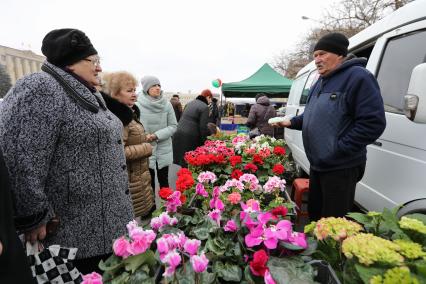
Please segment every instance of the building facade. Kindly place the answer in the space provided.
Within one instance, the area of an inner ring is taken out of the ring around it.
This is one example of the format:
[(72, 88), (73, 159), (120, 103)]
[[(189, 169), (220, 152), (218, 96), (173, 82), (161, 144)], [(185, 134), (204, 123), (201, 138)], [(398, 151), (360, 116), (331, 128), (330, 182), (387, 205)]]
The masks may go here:
[(8, 47), (0, 45), (0, 64), (4, 65), (11, 79), (11, 84), (14, 85), (18, 79), (24, 76), (32, 73), (39, 72), (44, 61), (45, 61), (45, 57), (37, 54), (29, 50), (21, 50)]

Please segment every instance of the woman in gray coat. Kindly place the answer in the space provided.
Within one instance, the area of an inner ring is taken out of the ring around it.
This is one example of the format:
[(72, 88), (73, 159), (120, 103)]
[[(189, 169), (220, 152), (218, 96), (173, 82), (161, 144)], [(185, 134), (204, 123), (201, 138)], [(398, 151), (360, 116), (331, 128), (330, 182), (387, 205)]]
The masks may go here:
[(270, 105), (270, 99), (264, 95), (257, 98), (256, 104), (251, 107), (247, 121), (247, 125), (252, 129), (256, 127), (260, 130), (260, 134), (268, 135), (269, 136), (273, 136), (274, 130), (272, 126), (268, 124), (268, 120), (276, 116), (276, 112), (273, 106)]
[[(113, 240), (124, 234), (127, 222), (133, 219), (132, 204), (129, 195), (127, 173), (122, 138), (122, 123), (106, 107), (103, 98), (94, 88), (99, 82), (98, 73), (102, 71), (96, 51), (89, 39), (83, 32), (75, 29), (60, 29), (49, 32), (43, 40), (42, 51), (48, 60), (42, 65), (42, 72), (32, 74), (19, 80), (6, 96), (2, 104), (0, 113), (0, 143), (10, 174), (18, 225), (24, 228), (27, 241), (43, 240), (44, 246), (56, 244), (66, 247), (78, 248), (75, 264), (83, 274), (97, 269), (97, 263), (111, 253)], [(56, 231), (47, 232), (46, 225), (55, 216), (61, 221)]]
[(191, 151), (204, 144), (205, 141), (210, 132), (207, 126), (209, 118), (209, 111), (208, 104), (212, 97), (210, 90), (204, 90), (197, 98), (186, 105), (178, 125), (177, 131), (173, 137), (173, 151), (174, 163), (184, 167), (188, 166), (184, 159), (185, 152)]

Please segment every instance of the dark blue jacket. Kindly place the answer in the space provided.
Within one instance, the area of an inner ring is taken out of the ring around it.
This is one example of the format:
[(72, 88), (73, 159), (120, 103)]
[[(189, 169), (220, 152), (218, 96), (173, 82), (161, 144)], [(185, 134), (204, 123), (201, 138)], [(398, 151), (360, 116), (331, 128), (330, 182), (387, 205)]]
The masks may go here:
[(318, 171), (327, 171), (350, 168), (366, 162), (366, 146), (376, 140), (384, 131), (386, 124), (383, 102), (378, 84), (374, 77), (365, 67), (367, 61), (363, 58), (354, 58), (344, 62), (335, 70), (326, 76), (319, 78), (310, 91), (304, 113), (293, 118), (291, 128), (302, 130), (304, 148), (312, 169)]

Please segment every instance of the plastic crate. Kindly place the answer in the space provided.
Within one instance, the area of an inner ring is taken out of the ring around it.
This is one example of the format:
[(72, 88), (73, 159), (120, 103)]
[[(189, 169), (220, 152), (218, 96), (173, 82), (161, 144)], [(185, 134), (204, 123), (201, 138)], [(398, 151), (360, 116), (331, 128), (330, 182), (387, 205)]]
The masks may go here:
[(226, 131), (234, 131), (237, 127), (239, 125), (235, 124), (221, 124), (220, 129)]

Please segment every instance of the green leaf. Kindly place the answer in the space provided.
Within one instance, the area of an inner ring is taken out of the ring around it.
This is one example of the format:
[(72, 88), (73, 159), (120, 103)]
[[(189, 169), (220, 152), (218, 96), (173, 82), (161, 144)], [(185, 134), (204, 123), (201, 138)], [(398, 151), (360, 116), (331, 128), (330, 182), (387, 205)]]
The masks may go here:
[(223, 280), (228, 281), (240, 282), (242, 278), (242, 272), (241, 268), (237, 265), (229, 263), (225, 263), (222, 267), (222, 269), (220, 270), (214, 270), (218, 272), (218, 276), (223, 279)]
[(210, 228), (211, 230), (211, 225), (209, 225), (209, 222), (204, 222), (202, 225), (198, 226), (197, 227), (193, 229), (193, 233), (196, 237), (197, 239), (201, 240), (205, 240), (209, 238)]
[(308, 256), (312, 255), (316, 250), (318, 246), (318, 242), (312, 237), (308, 237), (307, 240), (308, 246), (301, 254), (301, 255)]
[(206, 284), (210, 284), (215, 283), (216, 279), (216, 273), (210, 273), (206, 271), (202, 273), (201, 274), (201, 283)]
[(419, 213), (415, 213), (413, 214), (405, 215), (405, 217), (412, 218), (412, 219), (416, 219), (422, 222), (426, 225), (426, 215), (424, 214)]
[(362, 213), (352, 212), (350, 214), (349, 212), (346, 216), (353, 219), (357, 222), (364, 225), (369, 224), (371, 224), (372, 219), (373, 218), (367, 215)]
[(131, 256), (123, 260), (124, 264), (125, 264), (125, 268), (127, 271), (131, 271), (131, 273), (134, 273), (141, 265), (146, 264), (147, 264), (152, 267), (156, 264), (156, 261), (154, 256), (154, 252), (151, 250), (147, 250), (146, 252), (138, 255)]
[(315, 283), (313, 279), (314, 275), (314, 269), (310, 265), (305, 263), (300, 257), (288, 257), (284, 258), (270, 257), (267, 265), (269, 269), (272, 276), (277, 284), (296, 283)]
[(155, 279), (149, 275), (149, 267), (145, 266), (143, 266), (143, 269), (139, 269), (129, 277), (128, 283), (131, 284), (155, 284)]
[(386, 270), (385, 268), (371, 267), (367, 267), (356, 263), (355, 266), (355, 268), (358, 273), (360, 277), (364, 282), (365, 283), (369, 283), (370, 280), (373, 276), (378, 275), (384, 275), (384, 274)]
[(247, 265), (244, 270), (244, 277), (246, 281), (250, 284), (254, 284), (256, 283), (254, 278), (256, 277), (252, 275), (250, 269), (249, 265)]
[(104, 262), (105, 261), (101, 260), (98, 266), (102, 271), (109, 272), (112, 274), (113, 274), (117, 271), (122, 267), (124, 266), (124, 263), (122, 262), (122, 258), (113, 254)]
[(129, 273), (125, 272), (123, 273), (117, 277), (113, 279), (112, 279), (110, 283), (113, 284), (126, 284), (128, 282), (129, 278)]
[(293, 245), (293, 244), (282, 241), (279, 241), (280, 246), (293, 251), (300, 250), (298, 251), (303, 250), (304, 250), (304, 248), (299, 246)]

